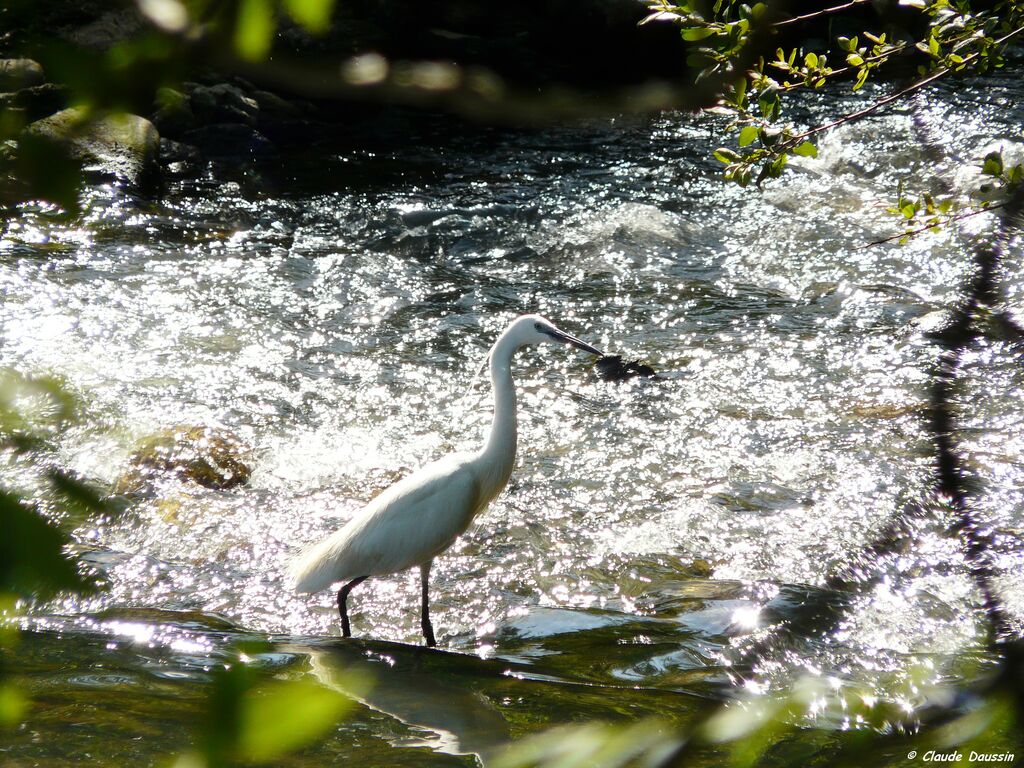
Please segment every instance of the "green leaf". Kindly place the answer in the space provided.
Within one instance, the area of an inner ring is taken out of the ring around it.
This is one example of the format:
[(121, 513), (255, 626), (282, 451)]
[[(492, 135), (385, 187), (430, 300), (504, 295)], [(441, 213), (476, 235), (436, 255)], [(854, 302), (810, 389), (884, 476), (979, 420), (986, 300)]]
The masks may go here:
[(275, 29), (274, 9), (271, 0), (241, 0), (238, 10), (234, 40), (236, 51), (242, 58), (253, 61), (263, 59), (270, 50)]
[(331, 728), (352, 705), (351, 699), (310, 679), (276, 682), (246, 693), (240, 704), (238, 752), (243, 759), (256, 762), (269, 762), (313, 740)]
[(739, 133), (738, 143), (740, 147), (745, 147), (751, 144), (757, 138), (758, 132), (758, 128), (755, 126), (746, 126)]
[(287, 12), (295, 21), (311, 32), (320, 33), (325, 32), (329, 28), (334, 0), (284, 0), (283, 4)]
[(852, 66), (859, 67), (864, 64), (864, 59), (860, 54), (856, 53), (852, 53), (847, 56), (846, 60), (848, 64)]
[(810, 52), (805, 55), (804, 61), (806, 67), (813, 69), (817, 67), (818, 63), (818, 58), (816, 54), (812, 52)]
[(805, 141), (793, 148), (792, 153), (800, 156), (809, 157), (817, 157), (818, 151), (815, 145), (809, 141)]
[(681, 30), (682, 38), (687, 41), (698, 41), (716, 34), (716, 32), (713, 28), (703, 27), (694, 27), (690, 28), (685, 28)]
[(74, 560), (65, 555), (64, 548), (69, 542), (68, 537), (36, 512), (24, 505), (18, 497), (8, 491), (0, 491), (0, 530), (4, 531), (0, 539), (0, 591), (45, 599), (63, 591), (88, 592), (95, 586), (80, 574)]
[(986, 155), (983, 162), (982, 171), (983, 174), (995, 177), (1001, 177), (1003, 170), (1003, 160), (1000, 152), (996, 151)]
[(745, 76), (737, 80), (734, 85), (734, 103), (735, 103), (742, 108), (744, 106), (746, 99), (746, 94), (748, 82)]
[(714, 157), (721, 162), (726, 164), (739, 161), (741, 158), (737, 153), (727, 148), (718, 148), (713, 152)]
[(768, 120), (770, 120), (779, 114), (780, 104), (778, 92), (773, 88), (769, 88), (763, 92), (758, 100), (758, 106), (763, 116)]
[(915, 215), (917, 211), (917, 206), (913, 203), (907, 203), (901, 207), (901, 212), (906, 219), (912, 219)]

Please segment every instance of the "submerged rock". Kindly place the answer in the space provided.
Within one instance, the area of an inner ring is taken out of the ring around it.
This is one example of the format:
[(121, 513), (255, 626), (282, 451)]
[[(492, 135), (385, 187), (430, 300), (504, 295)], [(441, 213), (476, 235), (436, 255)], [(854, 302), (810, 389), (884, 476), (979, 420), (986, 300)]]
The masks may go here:
[(624, 362), (621, 355), (604, 355), (594, 363), (600, 378), (606, 381), (620, 381), (636, 377), (656, 377), (656, 371), (650, 366), (637, 360)]
[(160, 149), (161, 162), (168, 166), (176, 166), (187, 167), (195, 165), (202, 161), (202, 156), (198, 149), (194, 146), (161, 137)]
[(63, 143), (74, 157), (83, 163), (86, 170), (109, 176), (138, 185), (150, 180), (158, 169), (159, 147), (159, 134), (151, 122), (140, 116), (128, 114), (107, 115), (95, 120), (86, 120), (86, 112), (81, 108), (69, 108), (31, 124), (26, 130), (30, 133)]
[(181, 425), (156, 434), (145, 441), (131, 458), (131, 467), (118, 481), (114, 490), (118, 493), (137, 493), (143, 491), (159, 473), (170, 473), (208, 488), (227, 489), (246, 483), (251, 475), (251, 451), (236, 435), (225, 430), (206, 427)]

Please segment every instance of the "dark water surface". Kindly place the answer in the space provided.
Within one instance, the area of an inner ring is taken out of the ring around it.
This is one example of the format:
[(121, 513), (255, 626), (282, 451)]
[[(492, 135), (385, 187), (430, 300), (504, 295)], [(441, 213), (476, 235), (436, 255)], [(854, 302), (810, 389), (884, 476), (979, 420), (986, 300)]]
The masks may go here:
[[(758, 192), (719, 181), (709, 119), (679, 114), (524, 132), (467, 128), (446, 120), (392, 116), (249, 173), (223, 167), (172, 182), (162, 201), (142, 204), (109, 191), (96, 194), (85, 221), (69, 227), (28, 209), (0, 242), (0, 364), (26, 372), (59, 374), (82, 401), (82, 420), (61, 433), (47, 459), (112, 489), (142, 439), (175, 424), (223, 426), (253, 448), (255, 470), (248, 486), (214, 491), (169, 476), (109, 518), (85, 521), (76, 534), (82, 550), (111, 582), (102, 594), (34, 609), (19, 650), (20, 674), (36, 705), (2, 752), (27, 764), (127, 765), (160, 762), (186, 747), (213, 668), (239, 639), (272, 640), (275, 651), (257, 660), (285, 676), (314, 675), (326, 685), (343, 686), (345, 667), (368, 668), (377, 684), (327, 739), (284, 764), (468, 765), (510, 739), (573, 720), (628, 721), (651, 713), (684, 724), (707, 698), (737, 693), (727, 670), (733, 642), (789, 615), (835, 572), (859, 566), (866, 583), (828, 636), (800, 642), (750, 675), (751, 692), (771, 691), (807, 671), (828, 682), (828, 694), (808, 714), (813, 741), (843, 722), (841, 692), (850, 685), (913, 709), (927, 699), (927, 685), (907, 688), (908, 675), (929, 683), (958, 679), (982, 640), (978, 602), (944, 506), (930, 496), (932, 450), (924, 419), (929, 373), (939, 351), (925, 333), (960, 296), (974, 242), (994, 226), (994, 214), (900, 245), (862, 246), (899, 230), (888, 212), (899, 180), (939, 165), (939, 183), (964, 191), (978, 181), (963, 167), (995, 147), (1020, 160), (1022, 86), (1008, 75), (988, 91), (961, 86), (827, 135), (816, 159), (794, 158), (787, 176)], [(601, 382), (582, 355), (560, 349), (523, 350), (515, 370), (520, 392), (520, 457), (510, 487), (433, 569), (434, 622), (442, 652), (419, 650), (416, 574), (367, 581), (349, 600), (357, 641), (341, 643), (333, 595), (298, 597), (282, 581), (286, 558), (338, 526), (393, 479), (450, 450), (475, 448), (490, 420), (487, 386), (475, 373), (498, 331), (524, 311), (536, 311), (610, 352), (647, 359), (663, 376), (619, 385)], [(969, 464), (987, 488), (982, 507), (998, 532), (1000, 588), (1017, 621), (1024, 615), (1022, 369), (1011, 347), (995, 340), (970, 351), (961, 397)], [(910, 506), (924, 507), (909, 540), (889, 557), (863, 562), (862, 551)], [(1004, 276), (1012, 314), (1024, 312), (1022, 272), (1012, 264)], [(5, 481), (32, 489), (38, 466), (8, 461)]]

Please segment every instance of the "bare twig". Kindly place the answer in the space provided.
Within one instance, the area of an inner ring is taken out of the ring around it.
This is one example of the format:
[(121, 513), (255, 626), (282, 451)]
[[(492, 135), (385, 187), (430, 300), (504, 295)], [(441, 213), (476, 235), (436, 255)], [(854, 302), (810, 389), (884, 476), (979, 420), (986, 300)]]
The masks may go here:
[(780, 21), (773, 24), (773, 26), (778, 27), (800, 22), (814, 18), (842, 11), (856, 6), (866, 4), (872, 0), (850, 0), (850, 2), (802, 15)]

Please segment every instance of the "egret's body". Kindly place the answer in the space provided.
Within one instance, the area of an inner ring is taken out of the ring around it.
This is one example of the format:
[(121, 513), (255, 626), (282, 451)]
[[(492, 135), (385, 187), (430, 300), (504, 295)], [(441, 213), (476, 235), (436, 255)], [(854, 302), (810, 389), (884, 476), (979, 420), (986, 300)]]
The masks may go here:
[(358, 512), (345, 526), (301, 555), (292, 568), (298, 592), (315, 592), (343, 582), (337, 598), (345, 637), (350, 635), (346, 604), (349, 591), (366, 578), (394, 573), (418, 565), (421, 570), (422, 602), (421, 626), (428, 645), (435, 645), (429, 614), (428, 591), (429, 572), (433, 558), (448, 548), (504, 488), (513, 470), (517, 444), (516, 396), (510, 365), (515, 352), (524, 345), (542, 342), (569, 343), (593, 354), (601, 354), (597, 349), (561, 331), (541, 316), (528, 315), (518, 318), (501, 335), (490, 351), (489, 366), (494, 398), (494, 416), (488, 439), (479, 452), (449, 456), (426, 466), (389, 487)]

